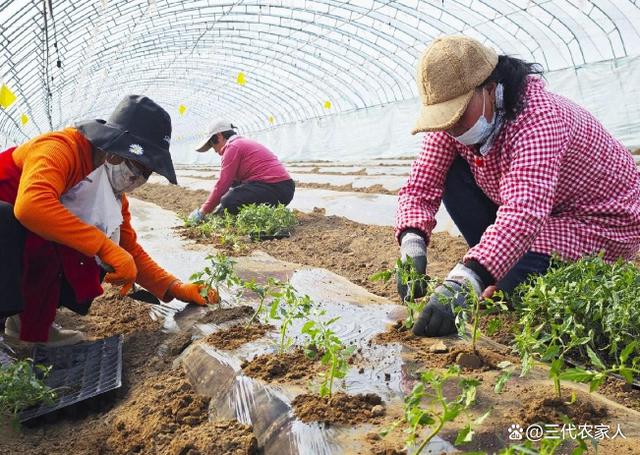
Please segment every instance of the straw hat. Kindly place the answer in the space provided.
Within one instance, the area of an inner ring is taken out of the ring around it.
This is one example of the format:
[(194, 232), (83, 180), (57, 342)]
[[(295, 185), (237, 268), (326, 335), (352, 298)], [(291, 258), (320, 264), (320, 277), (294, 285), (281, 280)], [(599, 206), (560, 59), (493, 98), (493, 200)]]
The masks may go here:
[(495, 68), (498, 62), (498, 56), (494, 50), (469, 37), (453, 35), (435, 39), (424, 52), (420, 60), (417, 75), (417, 83), (422, 105), (419, 118), (412, 133), (446, 130), (454, 125), (464, 113), (476, 87), (486, 80)]

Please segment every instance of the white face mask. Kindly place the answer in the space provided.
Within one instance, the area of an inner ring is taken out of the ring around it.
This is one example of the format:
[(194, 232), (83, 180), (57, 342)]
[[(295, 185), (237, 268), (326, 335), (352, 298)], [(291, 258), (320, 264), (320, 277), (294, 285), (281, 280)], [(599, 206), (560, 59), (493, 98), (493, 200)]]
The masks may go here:
[(489, 137), (495, 123), (496, 117), (496, 112), (494, 111), (491, 122), (488, 122), (485, 117), (485, 88), (482, 89), (483, 95), (483, 110), (482, 114), (471, 128), (459, 136), (454, 136), (455, 139), (466, 145), (472, 145), (482, 143)]
[(104, 164), (109, 182), (115, 194), (118, 195), (125, 192), (129, 192), (143, 185), (148, 180), (144, 176), (141, 171), (134, 166), (129, 164), (124, 160), (121, 164), (112, 164), (106, 161)]

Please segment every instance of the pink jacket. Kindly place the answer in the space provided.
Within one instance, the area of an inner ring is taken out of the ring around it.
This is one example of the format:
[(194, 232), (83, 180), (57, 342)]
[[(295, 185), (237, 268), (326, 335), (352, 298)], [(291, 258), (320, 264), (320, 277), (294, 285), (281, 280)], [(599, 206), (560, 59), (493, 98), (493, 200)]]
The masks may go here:
[(234, 181), (238, 181), (242, 183), (252, 182), (275, 183), (282, 182), (291, 178), (283, 165), (278, 159), (274, 153), (264, 146), (250, 139), (236, 135), (229, 138), (222, 150), (222, 157), (220, 175), (212, 191), (200, 210), (204, 213), (210, 213), (219, 204), (220, 200), (229, 189)]

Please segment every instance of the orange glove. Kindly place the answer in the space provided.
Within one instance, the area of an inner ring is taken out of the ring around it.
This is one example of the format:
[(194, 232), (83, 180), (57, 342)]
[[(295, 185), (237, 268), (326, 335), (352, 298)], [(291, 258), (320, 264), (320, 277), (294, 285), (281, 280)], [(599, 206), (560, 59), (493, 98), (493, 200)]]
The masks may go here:
[[(204, 287), (202, 284), (188, 283), (184, 283), (178, 280), (170, 286), (169, 291), (170, 296), (182, 301), (189, 303), (194, 303), (200, 305), (206, 305), (207, 301), (202, 297), (201, 292)], [(209, 291), (209, 295), (207, 299), (211, 303), (215, 303), (211, 301), (212, 292), (216, 299), (218, 294), (213, 290)]]
[(113, 271), (105, 276), (105, 281), (114, 284), (123, 286), (128, 289), (135, 282), (137, 275), (137, 268), (133, 258), (129, 253), (109, 239), (107, 239), (99, 250), (97, 254), (103, 263), (111, 267)]

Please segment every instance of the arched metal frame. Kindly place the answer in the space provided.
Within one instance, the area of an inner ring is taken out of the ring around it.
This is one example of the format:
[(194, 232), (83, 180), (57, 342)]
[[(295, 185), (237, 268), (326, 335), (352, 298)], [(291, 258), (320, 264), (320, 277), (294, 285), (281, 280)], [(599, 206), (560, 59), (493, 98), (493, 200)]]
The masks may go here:
[[(416, 97), (415, 68), (418, 56), (429, 41), (442, 34), (463, 33), (472, 36), (505, 53), (541, 63), (546, 70), (556, 70), (640, 54), (640, 2), (632, 0), (342, 0), (190, 0), (91, 0), (85, 1), (7, 0), (0, 2), (0, 80), (17, 95), (17, 101), (7, 109), (0, 108), (0, 141), (18, 143), (41, 132), (63, 127), (83, 118), (108, 116), (120, 97), (130, 93), (145, 93), (170, 111), (174, 120), (174, 140), (202, 135), (210, 117), (229, 117), (245, 131), (255, 131), (271, 127), (269, 116), (283, 124), (387, 104)], [(238, 72), (246, 74), (246, 86), (235, 83)], [(31, 119), (24, 127), (19, 120), (23, 113)], [(188, 108), (184, 116), (177, 113), (181, 103)], [(331, 109), (323, 108), (324, 101), (331, 101)]]

